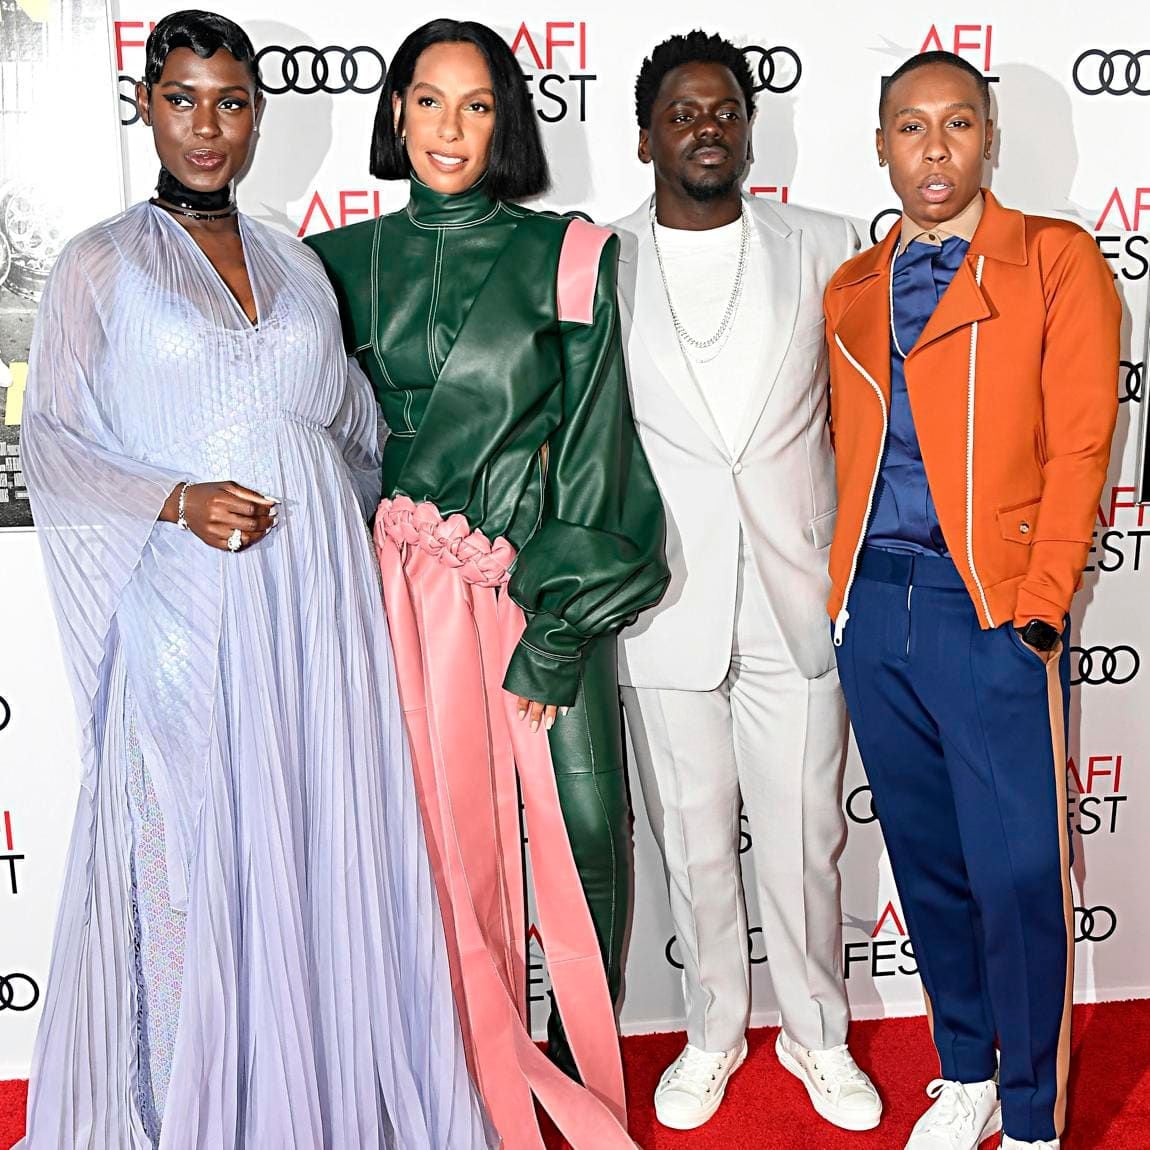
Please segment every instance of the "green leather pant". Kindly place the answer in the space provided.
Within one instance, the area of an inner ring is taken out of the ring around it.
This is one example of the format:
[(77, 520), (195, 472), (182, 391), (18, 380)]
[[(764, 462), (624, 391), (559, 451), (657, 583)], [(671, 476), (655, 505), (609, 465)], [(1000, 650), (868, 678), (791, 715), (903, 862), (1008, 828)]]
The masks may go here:
[[(617, 1003), (622, 977), (623, 944), (628, 918), (631, 887), (631, 820), (624, 762), (616, 661), (616, 639), (613, 633), (593, 641), (586, 649), (578, 697), (566, 716), (559, 716), (548, 736), (562, 810), (576, 864), (601, 947), (612, 1000)], [(572, 1078), (578, 1077), (558, 1012), (553, 1006), (548, 1023), (549, 1055)]]

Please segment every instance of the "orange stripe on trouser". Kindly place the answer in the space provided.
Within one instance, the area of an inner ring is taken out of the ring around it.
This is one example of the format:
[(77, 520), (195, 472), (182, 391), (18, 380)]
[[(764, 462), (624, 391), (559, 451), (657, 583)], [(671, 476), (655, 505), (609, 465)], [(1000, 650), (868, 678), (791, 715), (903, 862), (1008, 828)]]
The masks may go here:
[[(399, 498), (381, 503), (374, 534), (429, 852), (443, 914), (456, 1001), (471, 1069), (505, 1150), (543, 1150), (533, 1094), (576, 1150), (633, 1150), (625, 1129), (625, 1105), (618, 1039), (598, 942), (581, 888), (561, 812), (547, 738), (531, 732), (514, 714), (515, 698), (501, 688), (503, 672), (525, 625), (522, 612), (499, 590), (515, 553), (504, 539), (491, 544), (458, 514), (443, 520), (433, 505)], [(521, 788), (530, 842), (546, 845), (532, 861), (540, 930), (556, 1000), (585, 1089), (556, 1069), (532, 1041), (526, 1026), (522, 860), (516, 778)]]
[(1057, 1092), (1054, 1115), (1056, 1136), (1061, 1136), (1065, 1128), (1071, 1040), (1071, 1023), (1074, 976), (1074, 905), (1070, 879), (1069, 832), (1065, 822), (1065, 813), (1068, 808), (1067, 783), (1067, 763), (1062, 684), (1059, 673), (1059, 657), (1062, 649), (1060, 643), (1047, 657), (1047, 680), (1049, 713), (1056, 781), (1057, 807), (1062, 823), (1059, 828), (1059, 842), (1067, 936), (1067, 955), (1063, 1013), (1059, 1036), (1057, 1059)]

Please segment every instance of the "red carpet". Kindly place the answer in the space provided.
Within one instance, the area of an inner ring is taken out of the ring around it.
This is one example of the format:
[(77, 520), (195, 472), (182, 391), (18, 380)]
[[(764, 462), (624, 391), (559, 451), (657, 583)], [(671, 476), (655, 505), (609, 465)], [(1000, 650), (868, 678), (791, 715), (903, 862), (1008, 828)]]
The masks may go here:
[[(937, 1068), (922, 1019), (858, 1023), (852, 1028), (852, 1047), (861, 1065), (874, 1077), (886, 1104), (883, 1124), (868, 1134), (841, 1133), (815, 1117), (800, 1084), (780, 1068), (773, 1054), (774, 1030), (752, 1031), (748, 1061), (731, 1083), (724, 1106), (706, 1127), (687, 1134), (665, 1130), (655, 1122), (649, 1099), (662, 1069), (681, 1050), (682, 1035), (668, 1034), (628, 1038), (624, 1044), (632, 1118), (632, 1135), (647, 1150), (901, 1150), (912, 1125), (925, 1106), (923, 1089)], [(1150, 1001), (1076, 1008), (1070, 1103), (1070, 1131), (1062, 1150), (1150, 1150)], [(23, 1133), (25, 1084), (0, 1082), (0, 1150), (7, 1150)], [(548, 1143), (559, 1150), (563, 1141), (551, 1138)]]

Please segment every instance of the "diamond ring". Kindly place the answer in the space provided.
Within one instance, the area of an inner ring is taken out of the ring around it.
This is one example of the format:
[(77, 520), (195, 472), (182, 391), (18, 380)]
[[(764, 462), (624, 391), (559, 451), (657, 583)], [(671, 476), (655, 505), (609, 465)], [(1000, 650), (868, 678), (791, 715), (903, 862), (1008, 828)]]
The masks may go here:
[(228, 550), (234, 553), (239, 551), (242, 546), (242, 534), (240, 529), (236, 528), (230, 534), (227, 541), (227, 546)]

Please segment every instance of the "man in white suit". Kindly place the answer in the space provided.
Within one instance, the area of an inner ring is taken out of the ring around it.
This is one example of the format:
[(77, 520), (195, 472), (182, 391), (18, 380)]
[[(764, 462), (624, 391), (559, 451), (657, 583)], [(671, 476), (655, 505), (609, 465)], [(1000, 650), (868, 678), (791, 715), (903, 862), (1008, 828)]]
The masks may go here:
[(750, 1005), (750, 971), (739, 861), (740, 798), (749, 819), (762, 928), (783, 1026), (776, 1048), (779, 1059), (806, 1087), (817, 1113), (843, 1129), (870, 1130), (881, 1118), (881, 1100), (847, 1049), (848, 1006), (842, 974), (839, 857), (846, 833), (840, 798), (847, 726), (827, 617), (827, 551), (835, 521), (835, 483), (827, 423), (827, 361), (823, 337), (822, 293), (831, 274), (859, 248), (853, 228), (841, 218), (742, 196), (740, 185), (750, 157), (753, 84), (744, 55), (724, 39), (695, 32), (661, 43), (644, 63), (636, 87), (640, 159), (654, 167), (655, 196), (615, 226), (621, 242), (619, 285), (634, 416), (666, 507), (671, 584), (663, 600), (620, 636), (620, 682), (646, 807), (664, 858), (684, 974), (688, 1045), (664, 1074), (654, 1096), (659, 1121), (681, 1130), (700, 1126), (716, 1112), (729, 1078), (745, 1058)]

